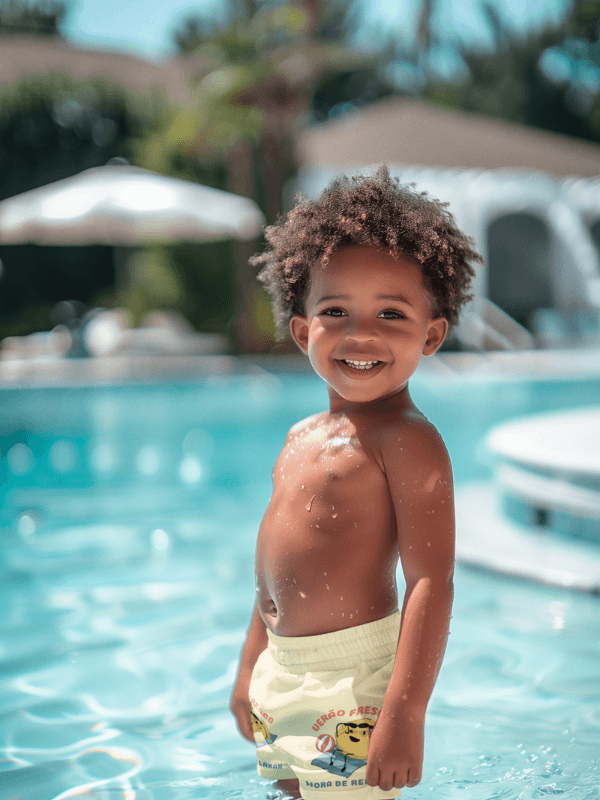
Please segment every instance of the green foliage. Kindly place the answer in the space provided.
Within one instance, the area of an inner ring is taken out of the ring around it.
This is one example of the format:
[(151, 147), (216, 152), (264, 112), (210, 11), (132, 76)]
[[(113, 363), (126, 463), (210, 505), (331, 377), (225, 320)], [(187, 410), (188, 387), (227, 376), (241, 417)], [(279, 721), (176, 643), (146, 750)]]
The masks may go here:
[(229, 333), (236, 310), (234, 299), (236, 295), (235, 276), (230, 242), (213, 243), (184, 243), (145, 247), (133, 252), (127, 261), (128, 286), (118, 295), (119, 304), (129, 309), (134, 324), (139, 325), (147, 313), (154, 309), (175, 309), (196, 327), (204, 331)]
[(24, 335), (37, 331), (50, 329), (52, 325), (50, 311), (57, 302), (67, 299), (79, 300), (88, 305), (94, 304), (95, 299), (103, 294), (108, 297), (112, 291), (114, 277), (112, 253), (110, 247), (44, 247), (32, 245), (4, 246), (0, 247), (0, 258), (3, 263), (3, 271), (0, 280), (0, 339), (10, 335)]
[[(172, 35), (181, 53), (193, 53), (204, 72), (198, 75), (192, 107), (169, 109), (135, 145), (136, 160), (143, 166), (182, 177), (181, 168), (188, 174), (192, 163), (202, 164), (204, 170), (223, 168), (224, 188), (254, 196), (265, 211), (269, 223), (282, 212), (283, 186), (295, 173), (292, 141), (298, 117), (309, 110), (313, 86), (321, 77), (338, 71), (348, 83), (349, 69), (366, 60), (322, 35), (306, 8), (299, 4), (254, 3), (249, 1), (226, 4), (222, 17), (211, 19), (195, 16), (186, 19)], [(273, 326), (270, 318), (266, 319), (264, 298), (247, 279), (247, 248), (229, 249), (230, 262), (223, 260), (219, 267), (223, 276), (237, 276), (233, 303), (223, 302), (226, 295), (215, 286), (211, 302), (216, 298), (218, 306), (211, 309), (213, 322), (222, 322), (225, 314), (240, 311), (248, 340), (267, 342)], [(181, 250), (172, 250), (172, 260), (181, 279), (194, 274), (191, 260), (186, 266), (176, 259), (185, 257)], [(197, 293), (194, 308), (187, 311), (189, 315), (208, 312), (205, 298)], [(211, 261), (205, 258), (201, 278), (208, 280)], [(341, 5), (337, 12), (337, 23), (341, 18)], [(196, 271), (194, 285), (198, 285), (199, 276)], [(199, 249), (196, 260), (203, 260)]]
[(0, 198), (10, 196), (73, 174), (83, 169), (104, 164), (112, 157), (131, 157), (131, 138), (142, 134), (150, 109), (138, 102), (133, 102), (122, 90), (99, 81), (84, 84), (78, 83), (67, 76), (48, 75), (43, 77), (28, 78), (0, 95)]
[(597, 42), (600, 36), (600, 3), (596, 0), (576, 0), (572, 4), (566, 19), (565, 32), (567, 35), (584, 39), (592, 43)]
[[(564, 34), (571, 24), (567, 18), (561, 27), (548, 26), (519, 35), (507, 29), (491, 6), (485, 5), (494, 33), (495, 43), (493, 49), (462, 47), (460, 54), (469, 71), (469, 79), (459, 84), (431, 81), (424, 92), (424, 97), (432, 101), (460, 109), (593, 141), (600, 141), (600, 127), (595, 119), (598, 96), (597, 89), (590, 92), (577, 82), (576, 77), (554, 79), (543, 68), (549, 54), (568, 60), (569, 41)], [(583, 40), (576, 51), (587, 50), (587, 44)], [(600, 89), (600, 70), (598, 74)]]
[(394, 87), (385, 77), (377, 65), (357, 69), (330, 73), (316, 84), (312, 97), (312, 115), (318, 121), (323, 120), (333, 115), (357, 108), (388, 96), (394, 94)]
[[(72, 175), (84, 169), (104, 164), (113, 157), (131, 158), (130, 139), (141, 135), (151, 110), (139, 101), (129, 98), (121, 89), (99, 82), (80, 84), (65, 76), (50, 75), (25, 80), (0, 95), (0, 200)], [(0, 337), (14, 333), (25, 334), (52, 326), (48, 311), (54, 303), (69, 298), (92, 306), (101, 295), (105, 300), (114, 282), (114, 267), (111, 247), (70, 247), (0, 246), (0, 257), (4, 266), (0, 284)]]
[(17, 34), (59, 36), (61, 32), (61, 27), (68, 10), (67, 4), (53, 0), (47, 0), (47, 2), (29, 3), (18, 0), (4, 0), (0, 6), (0, 34)]
[[(126, 285), (111, 298), (109, 302), (127, 307), (131, 313), (134, 324), (139, 324), (150, 310), (169, 308), (178, 311), (198, 329), (202, 331), (230, 334), (238, 309), (234, 242), (228, 241), (216, 242), (185, 242), (161, 245), (149, 245), (135, 249), (125, 261)], [(222, 163), (203, 163), (172, 148), (161, 152), (161, 173), (220, 189), (226, 189), (226, 172)], [(156, 169), (156, 162), (151, 164), (142, 160), (137, 162), (144, 167)]]
[(286, 3), (279, 5), (261, 3), (259, 8), (255, 3), (230, 3), (225, 13), (225, 19), (216, 17), (193, 15), (188, 16), (172, 34), (173, 41), (181, 53), (212, 54), (220, 52), (220, 56), (228, 63), (247, 63), (264, 55), (265, 51), (302, 39), (308, 34), (310, 26), (309, 14), (301, 5)]

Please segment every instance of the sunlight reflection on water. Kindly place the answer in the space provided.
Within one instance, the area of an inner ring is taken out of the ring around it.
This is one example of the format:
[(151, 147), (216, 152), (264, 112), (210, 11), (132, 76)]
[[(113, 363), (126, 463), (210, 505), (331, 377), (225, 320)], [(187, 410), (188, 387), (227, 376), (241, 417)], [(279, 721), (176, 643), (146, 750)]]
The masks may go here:
[[(121, 442), (121, 471), (101, 486), (81, 477), (86, 466), (85, 436), (97, 435), (81, 426), (81, 441), (71, 439), (79, 457), (63, 486), (52, 482), (52, 442), (43, 442), (43, 428), (27, 444), (40, 471), (38, 487), (17, 470), (3, 505), (0, 640), (0, 702), (1, 724), (0, 799), (48, 800), (82, 795), (100, 800), (183, 800), (187, 798), (266, 798), (271, 785), (256, 775), (253, 748), (238, 736), (226, 705), (254, 595), (252, 563), (256, 530), (269, 495), (270, 470), (288, 425), (322, 406), (325, 399), (317, 380), (282, 379), (280, 411), (258, 390), (245, 393), (239, 385), (227, 389), (239, 399), (234, 425), (209, 403), (203, 389), (174, 397), (169, 411), (169, 392), (154, 400), (162, 419), (153, 429), (144, 417), (146, 444), (162, 452), (171, 472), (129, 470), (140, 450), (132, 409), (140, 404), (135, 392), (101, 397), (101, 435), (118, 437), (128, 424), (132, 435)], [(524, 583), (458, 568), (455, 607), (448, 651), (429, 710), (424, 777), (419, 787), (402, 792), (405, 798), (500, 798), (530, 800), (560, 795), (576, 800), (598, 796), (600, 739), (598, 598)], [(424, 383), (416, 387), (427, 413), (447, 437), (459, 478), (487, 469), (473, 454), (481, 430), (514, 408), (475, 408), (468, 434), (450, 391), (442, 397)], [(198, 482), (186, 482), (176, 466), (185, 457), (196, 457), (207, 469)], [(556, 385), (546, 398), (537, 404), (556, 403)], [(269, 402), (269, 414), (259, 414), (261, 402)], [(67, 441), (60, 424), (54, 440)], [(163, 432), (164, 413), (168, 415), (167, 436)]]

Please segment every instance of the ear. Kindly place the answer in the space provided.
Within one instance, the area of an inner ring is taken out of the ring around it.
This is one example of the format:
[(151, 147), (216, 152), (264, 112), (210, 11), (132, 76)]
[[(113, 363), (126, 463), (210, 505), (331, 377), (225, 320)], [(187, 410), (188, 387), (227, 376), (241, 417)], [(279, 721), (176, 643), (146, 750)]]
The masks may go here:
[(306, 354), (308, 353), (308, 337), (309, 327), (307, 317), (302, 315), (294, 315), (290, 321), (289, 326), (292, 337), (301, 350)]
[(444, 317), (436, 317), (429, 322), (425, 344), (423, 350), (423, 355), (428, 356), (433, 355), (439, 348), (443, 342), (448, 331), (448, 320)]

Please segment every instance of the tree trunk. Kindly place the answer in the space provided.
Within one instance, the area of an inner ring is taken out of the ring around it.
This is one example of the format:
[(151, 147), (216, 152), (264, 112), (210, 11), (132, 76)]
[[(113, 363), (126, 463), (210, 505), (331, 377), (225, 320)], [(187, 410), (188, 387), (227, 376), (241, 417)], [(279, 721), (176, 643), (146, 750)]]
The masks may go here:
[[(238, 348), (241, 353), (263, 352), (268, 351), (272, 345), (271, 337), (265, 337), (257, 327), (255, 319), (255, 300), (257, 288), (255, 272), (248, 262), (249, 258), (259, 249), (258, 239), (248, 241), (238, 241), (235, 246), (238, 293), (238, 310), (235, 327)], [(230, 148), (226, 157), (228, 188), (232, 193), (255, 199), (255, 188), (252, 144), (240, 140)]]

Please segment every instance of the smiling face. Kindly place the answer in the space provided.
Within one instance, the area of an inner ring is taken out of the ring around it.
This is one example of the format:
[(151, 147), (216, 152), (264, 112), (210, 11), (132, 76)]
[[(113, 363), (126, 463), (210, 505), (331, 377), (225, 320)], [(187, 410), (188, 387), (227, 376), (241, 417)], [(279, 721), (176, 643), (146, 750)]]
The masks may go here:
[(391, 396), (403, 390), (423, 355), (432, 355), (442, 343), (448, 328), (447, 319), (432, 315), (432, 301), (424, 285), (419, 267), (408, 257), (395, 258), (386, 250), (368, 246), (352, 246), (335, 251), (325, 268), (313, 266), (305, 316), (295, 315), (290, 322), (291, 335), (308, 357), (317, 374), (327, 383), (332, 404), (370, 402)]
[(360, 719), (355, 722), (343, 723), (338, 724), (336, 730), (336, 745), (341, 752), (348, 756), (358, 759), (367, 760), (370, 738), (374, 725), (372, 721), (368, 719)]

